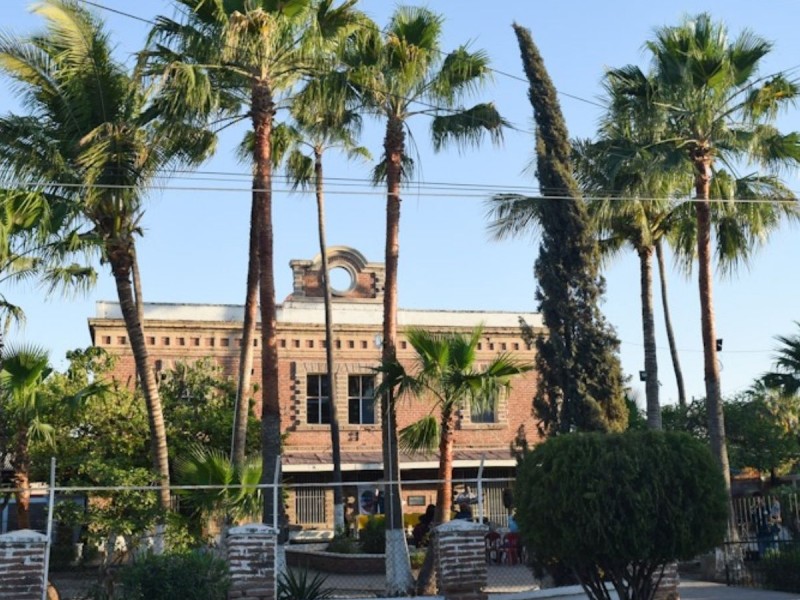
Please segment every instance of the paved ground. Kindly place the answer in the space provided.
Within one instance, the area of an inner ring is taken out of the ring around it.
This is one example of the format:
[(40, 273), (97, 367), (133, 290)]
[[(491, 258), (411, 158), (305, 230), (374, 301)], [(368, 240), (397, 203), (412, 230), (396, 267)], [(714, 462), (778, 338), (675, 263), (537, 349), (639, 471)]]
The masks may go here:
[[(728, 587), (724, 585), (700, 581), (684, 580), (680, 587), (681, 600), (800, 600), (800, 594), (793, 594), (752, 589)], [(383, 578), (378, 576), (333, 576), (328, 579), (328, 585), (342, 591), (349, 591), (348, 597), (359, 598), (382, 596)], [(528, 571), (523, 567), (498, 567), (490, 569), (490, 584), (492, 592), (509, 592), (529, 589), (533, 582)], [(81, 575), (57, 575), (53, 577), (59, 588), (62, 600), (75, 600), (85, 597), (86, 590), (94, 580), (93, 573), (86, 572)]]
[(685, 580), (681, 583), (680, 590), (681, 600), (800, 600), (800, 594), (787, 593), (767, 591), (758, 589), (738, 588), (707, 582)]

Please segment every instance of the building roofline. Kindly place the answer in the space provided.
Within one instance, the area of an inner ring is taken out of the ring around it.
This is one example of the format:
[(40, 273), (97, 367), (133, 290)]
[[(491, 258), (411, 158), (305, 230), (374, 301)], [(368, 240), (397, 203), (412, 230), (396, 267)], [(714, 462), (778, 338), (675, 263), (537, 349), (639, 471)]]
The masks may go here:
[[(401, 327), (416, 326), (474, 326), (480, 322), (486, 327), (518, 327), (520, 317), (533, 327), (542, 327), (541, 313), (526, 311), (507, 311), (420, 309), (402, 309), (398, 309), (398, 323)], [(243, 304), (162, 303), (145, 303), (143, 308), (146, 320), (210, 322), (242, 322), (244, 314)], [(340, 325), (379, 325), (383, 321), (383, 305), (341, 301), (334, 304), (334, 321)], [(323, 302), (298, 302), (288, 301), (278, 305), (277, 323), (324, 324)], [(122, 319), (119, 303), (112, 301), (96, 301), (96, 318), (90, 320), (90, 332), (95, 322), (104, 319)]]

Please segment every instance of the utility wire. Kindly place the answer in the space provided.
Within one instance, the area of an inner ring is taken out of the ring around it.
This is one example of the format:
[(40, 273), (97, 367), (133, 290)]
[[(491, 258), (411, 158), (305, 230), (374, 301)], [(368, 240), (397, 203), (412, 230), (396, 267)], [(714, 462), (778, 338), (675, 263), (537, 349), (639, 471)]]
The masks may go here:
[[(78, 0), (79, 2), (154, 26), (158, 25), (156, 22), (127, 12), (112, 8), (92, 0)], [(414, 98), (403, 97), (402, 99), (436, 111), (457, 114), (459, 110), (440, 106)], [(624, 199), (632, 200), (620, 190), (609, 190), (599, 196), (584, 196), (584, 200), (597, 199), (607, 194), (606, 199), (615, 201)], [(574, 95), (561, 92), (557, 90), (560, 94), (598, 107), (605, 108), (602, 104)], [(527, 79), (500, 70), (490, 69), (492, 71), (516, 81), (528, 83)], [(534, 131), (521, 128), (512, 124), (507, 124), (505, 128), (521, 133), (535, 135)], [(741, 201), (751, 203), (769, 201), (761, 199), (734, 199), (734, 201)], [(638, 197), (632, 199), (644, 201), (656, 201), (663, 200), (663, 198), (656, 198)], [(787, 73), (800, 68), (800, 63), (782, 71)], [(512, 188), (498, 189), (499, 194), (510, 192)], [(550, 189), (549, 192), (562, 192), (566, 198), (566, 190)], [(724, 199), (712, 199), (712, 201), (731, 201)], [(782, 202), (793, 202), (790, 200), (774, 200)], [(559, 198), (559, 196), (547, 196), (551, 198)], [(522, 189), (526, 190), (531, 188), (523, 187)], [(800, 193), (792, 192), (800, 196)], [(445, 54), (442, 50), (438, 52)]]
[[(314, 189), (233, 187), (229, 186), (208, 186), (152, 185), (151, 189), (178, 191), (247, 193), (256, 192), (270, 192), (274, 194), (291, 194), (312, 195), (316, 193)], [(143, 186), (134, 184), (96, 184), (45, 182), (36, 182), (9, 180), (3, 185), (19, 188), (37, 189), (57, 187), (73, 189), (139, 190)], [(451, 198), (479, 198), (485, 200), (487, 193), (473, 190), (465, 190), (441, 188), (433, 191), (421, 190), (415, 184), (408, 184), (405, 190), (409, 195), (416, 196)], [(712, 198), (707, 201), (713, 203), (760, 204), (776, 204), (797, 205), (797, 200), (778, 198), (758, 199), (738, 198), (718, 199)], [(662, 202), (666, 198), (644, 197), (633, 198), (625, 196), (583, 196), (581, 200), (606, 200), (618, 202), (645, 201)], [(370, 191), (326, 189), (326, 194), (333, 195), (368, 196), (386, 196), (386, 190), (376, 187)], [(561, 196), (548, 195), (532, 197), (535, 201), (539, 199), (568, 201), (576, 198), (567, 195)], [(688, 198), (673, 199), (679, 204), (705, 202), (704, 199)]]
[[(77, 0), (84, 4), (141, 22), (154, 26), (158, 25), (155, 21), (148, 19), (117, 9), (112, 8), (97, 2), (90, 0)], [(607, 108), (602, 104), (577, 95), (561, 91), (557, 89), (557, 93), (571, 99), (602, 108)], [(495, 68), (489, 67), (489, 71), (516, 81), (529, 85), (529, 80)], [(517, 128), (512, 126), (510, 128), (521, 132), (530, 133), (534, 132)], [(445, 111), (449, 109), (442, 107), (436, 107), (430, 104), (430, 107)], [(446, 52), (439, 50), (440, 53), (446, 55)], [(419, 102), (421, 104), (425, 105), (425, 103)]]

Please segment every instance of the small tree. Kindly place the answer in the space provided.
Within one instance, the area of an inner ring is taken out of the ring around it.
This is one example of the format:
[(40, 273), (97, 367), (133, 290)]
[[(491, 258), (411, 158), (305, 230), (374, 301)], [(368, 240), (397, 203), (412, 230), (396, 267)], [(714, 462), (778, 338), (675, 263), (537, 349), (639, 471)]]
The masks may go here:
[(653, 598), (665, 564), (678, 559), (687, 559), (711, 548), (723, 540), (727, 518), (727, 502), (723, 478), (707, 447), (684, 433), (671, 432), (640, 431), (618, 434), (576, 434), (552, 438), (526, 455), (519, 467), (515, 493), (518, 509), (518, 521), (524, 540), (538, 561), (544, 564), (557, 561), (574, 572), (590, 599), (609, 600), (611, 596), (604, 584), (609, 581), (621, 600), (649, 600)]

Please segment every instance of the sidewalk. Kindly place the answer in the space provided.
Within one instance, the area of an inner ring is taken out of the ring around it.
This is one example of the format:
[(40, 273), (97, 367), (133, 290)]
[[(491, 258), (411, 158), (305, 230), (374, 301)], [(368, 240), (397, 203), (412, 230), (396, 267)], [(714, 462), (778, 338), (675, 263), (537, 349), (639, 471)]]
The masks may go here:
[(787, 593), (748, 588), (729, 587), (725, 585), (701, 581), (685, 580), (680, 583), (680, 594), (681, 600), (800, 600), (800, 594)]

